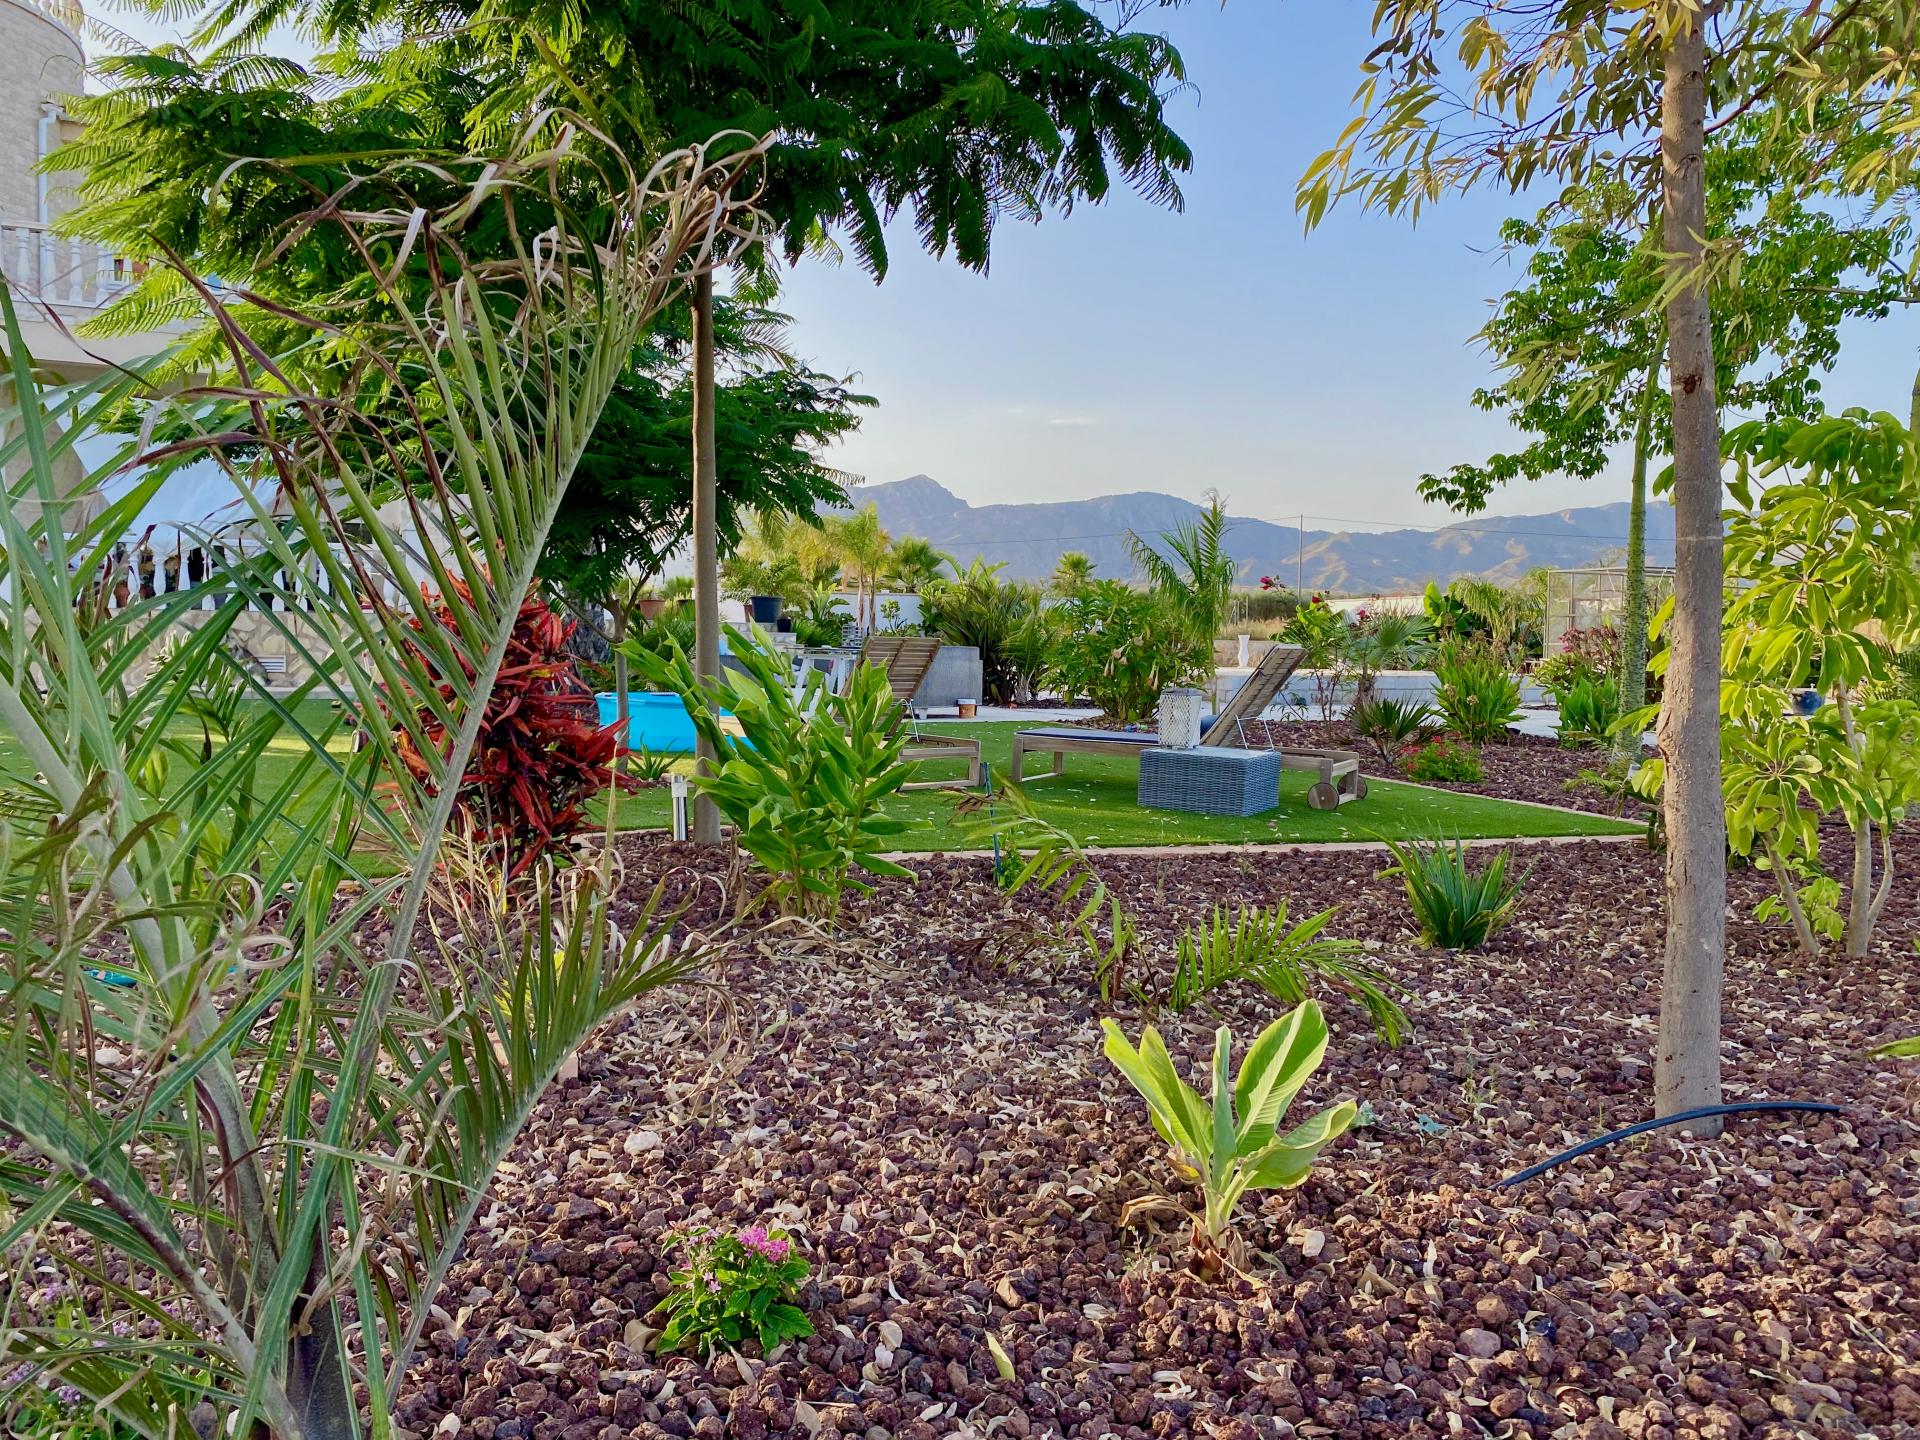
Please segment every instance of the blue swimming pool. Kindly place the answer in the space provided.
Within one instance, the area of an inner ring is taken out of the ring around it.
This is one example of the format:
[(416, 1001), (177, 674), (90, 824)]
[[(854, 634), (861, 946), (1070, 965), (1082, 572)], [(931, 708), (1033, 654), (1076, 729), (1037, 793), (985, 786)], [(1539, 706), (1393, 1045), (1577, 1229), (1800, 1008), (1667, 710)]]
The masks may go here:
[[(627, 742), (630, 748), (657, 753), (692, 753), (695, 748), (696, 733), (681, 697), (674, 693), (632, 692), (628, 698), (630, 716)], [(618, 717), (618, 697), (611, 692), (596, 695), (601, 724), (616, 724)]]

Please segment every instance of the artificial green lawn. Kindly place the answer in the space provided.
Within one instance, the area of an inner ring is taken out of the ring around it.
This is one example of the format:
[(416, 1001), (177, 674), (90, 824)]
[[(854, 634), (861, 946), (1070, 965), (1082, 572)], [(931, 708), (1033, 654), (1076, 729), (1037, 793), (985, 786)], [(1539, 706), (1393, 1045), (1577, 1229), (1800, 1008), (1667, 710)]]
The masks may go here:
[[(1604, 817), (1518, 805), (1490, 798), (1371, 779), (1367, 798), (1331, 812), (1310, 810), (1305, 793), (1315, 777), (1305, 772), (1284, 772), (1281, 807), (1262, 816), (1236, 818), (1142, 809), (1135, 802), (1137, 757), (1068, 755), (1064, 776), (1029, 775), (1027, 790), (1038, 812), (1085, 844), (1119, 846), (1399, 839), (1414, 836), (1489, 838), (1636, 833), (1641, 827)], [(888, 808), (911, 826), (898, 840), (901, 851), (937, 851), (962, 847), (967, 839), (953, 819), (954, 799), (941, 790), (904, 793)], [(984, 757), (997, 778), (1008, 772), (1013, 732), (1027, 726), (1015, 721), (929, 725), (929, 731), (980, 738)], [(622, 828), (661, 828), (669, 821), (669, 796), (663, 786), (621, 797), (618, 813)], [(262, 788), (269, 791), (299, 753), (298, 740), (280, 739), (263, 767)], [(0, 777), (21, 772), (20, 756), (7, 737), (0, 737)], [(961, 765), (925, 766), (920, 778), (960, 777)], [(324, 724), (325, 705), (314, 705), (309, 723)], [(1045, 756), (1029, 757), (1043, 767)]]

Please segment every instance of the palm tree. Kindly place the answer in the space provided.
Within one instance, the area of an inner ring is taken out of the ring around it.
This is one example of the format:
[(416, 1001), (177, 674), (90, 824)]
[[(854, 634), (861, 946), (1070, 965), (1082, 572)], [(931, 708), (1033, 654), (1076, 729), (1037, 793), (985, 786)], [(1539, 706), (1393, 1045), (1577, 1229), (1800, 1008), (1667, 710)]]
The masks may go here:
[(904, 536), (895, 542), (888, 563), (886, 573), (888, 579), (904, 591), (917, 594), (927, 584), (940, 578), (943, 568), (958, 568), (953, 556), (936, 548), (928, 539), (916, 536)]
[[(681, 152), (636, 175), (616, 152), (600, 161), (608, 223), (576, 233), (544, 198), (587, 175), (586, 146), (544, 134), (525, 157), (439, 163), (435, 175), (472, 186), (459, 202), (330, 215), (369, 263), (387, 323), (361, 335), (329, 313), (273, 317), (351, 348), (352, 364), (320, 391), (283, 365), (203, 288), (229, 350), (222, 372), (171, 397), (118, 371), (58, 399), (38, 391), (7, 290), (0, 285), (0, 323), (13, 389), (4, 428), (21, 439), (35, 520), (0, 509), (0, 716), (36, 771), (46, 838), (0, 849), (10, 983), (0, 995), (0, 1110), (14, 1223), (69, 1289), (96, 1297), (57, 1321), (22, 1320), (18, 1275), (0, 1278), (0, 1364), (65, 1388), (103, 1434), (233, 1433), (302, 1440), (386, 1433), (474, 1217), (549, 1082), (594, 1029), (692, 968), (656, 898), (631, 917), (609, 855), (536, 865), (517, 888), (485, 867), (464, 793), (547, 537), (605, 401), (671, 294), (711, 263), (713, 231), (746, 225), (728, 194), (747, 166)], [(76, 615), (131, 511), (118, 504), (66, 531), (59, 460), (67, 436), (104, 427), (135, 404), (155, 406), (177, 440), (95, 471), (151, 496), (169, 459), (194, 454), (224, 468), (266, 549), (205, 583), (77, 625)], [(287, 699), (251, 693), (221, 641), (238, 610), (225, 603), (144, 677), (128, 666), (217, 584), (269, 617), (298, 607), (315, 672)], [(514, 262), (439, 268), (419, 304), (387, 287), (385, 245), (397, 233), (442, 256), (483, 224), (512, 237)], [(242, 697), (256, 718), (187, 749), (164, 733), (165, 715)], [(402, 488), (418, 549), (403, 555), (370, 492), (394, 477), (395, 456), (412, 456), (437, 482)], [(295, 750), (287, 778), (264, 784), (259, 762), (284, 744)], [(393, 403), (367, 393), (365, 372), (409, 386)], [(330, 693), (343, 713), (325, 725), (297, 712)], [(362, 195), (417, 176), (418, 164), (371, 176)], [(97, 982), (102, 947), (127, 985)], [(341, 755), (327, 741), (357, 730), (361, 747)], [(121, 1058), (93, 1066), (94, 1043), (112, 1043)], [(369, 839), (390, 872), (364, 870)], [(268, 476), (284, 507), (267, 510)]]
[(880, 524), (876, 504), (870, 503), (851, 515), (827, 520), (827, 533), (838, 551), (842, 565), (852, 581), (856, 597), (856, 623), (871, 630), (876, 622), (875, 607), (879, 579), (887, 567), (893, 547), (892, 538)]
[(1057, 560), (1049, 582), (1055, 593), (1063, 597), (1072, 595), (1087, 584), (1092, 579), (1096, 566), (1092, 559), (1082, 551), (1070, 550), (1062, 553)]
[(1179, 607), (1195, 636), (1210, 642), (1226, 621), (1236, 565), (1222, 544), (1228, 522), (1218, 493), (1209, 493), (1206, 507), (1198, 521), (1180, 525), (1160, 537), (1164, 551), (1129, 529), (1127, 536), (1130, 553), (1151, 587)]

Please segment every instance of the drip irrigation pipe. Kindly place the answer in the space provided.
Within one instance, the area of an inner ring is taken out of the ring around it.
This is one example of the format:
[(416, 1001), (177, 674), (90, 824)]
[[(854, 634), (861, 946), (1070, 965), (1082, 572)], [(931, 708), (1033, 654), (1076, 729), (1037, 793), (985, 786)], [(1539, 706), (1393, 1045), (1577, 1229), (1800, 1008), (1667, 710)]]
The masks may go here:
[(1702, 1107), (1637, 1123), (1580, 1143), (1552, 1157), (1497, 1182), (1492, 1189), (1505, 1189), (1536, 1177), (1568, 1161), (1585, 1155), (1623, 1139), (1659, 1128), (1708, 1117), (1747, 1113), (1784, 1112), (1841, 1113), (1841, 1107), (1825, 1102), (1795, 1101), (1764, 1101)]

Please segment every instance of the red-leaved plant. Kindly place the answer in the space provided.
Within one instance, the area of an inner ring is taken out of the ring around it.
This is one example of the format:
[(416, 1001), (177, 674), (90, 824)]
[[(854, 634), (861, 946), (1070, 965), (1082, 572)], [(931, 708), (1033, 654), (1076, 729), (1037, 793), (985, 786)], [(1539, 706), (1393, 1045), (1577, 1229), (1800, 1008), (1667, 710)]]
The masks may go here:
[[(456, 798), (456, 823), (482, 852), (496, 859), (510, 879), (519, 877), (560, 842), (584, 829), (589, 801), (608, 787), (637, 788), (634, 779), (613, 769), (626, 748), (617, 725), (600, 725), (594, 694), (581, 678), (566, 643), (575, 626), (558, 615), (534, 592), (523, 601), (497, 680), (484, 711), (481, 730)], [(402, 758), (418, 779), (431, 785), (431, 770), (402, 727), (395, 726), (395, 740)], [(436, 747), (450, 743), (446, 727), (424, 706), (418, 716), (424, 732)], [(452, 612), (430, 595), (438, 622), (452, 630), (455, 623)], [(451, 701), (452, 687), (442, 687), (442, 701)]]

